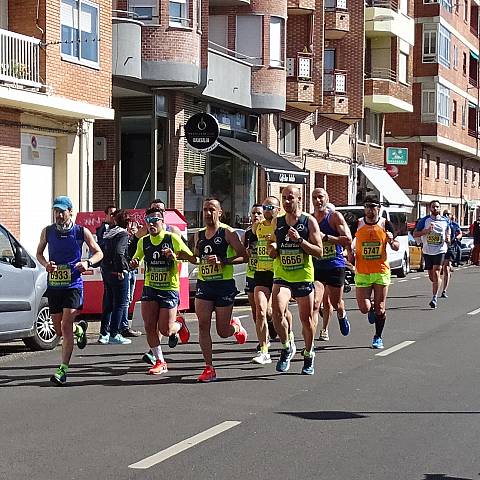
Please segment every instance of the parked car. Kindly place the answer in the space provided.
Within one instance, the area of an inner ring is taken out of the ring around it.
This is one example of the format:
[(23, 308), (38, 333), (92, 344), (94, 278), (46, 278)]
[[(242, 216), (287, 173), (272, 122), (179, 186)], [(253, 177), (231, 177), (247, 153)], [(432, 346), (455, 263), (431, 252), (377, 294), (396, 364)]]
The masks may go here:
[(414, 270), (419, 272), (423, 272), (425, 267), (421, 244), (416, 242), (418, 241), (413, 237), (412, 232), (409, 232), (408, 235), (409, 252), (410, 258), (410, 270)]
[(471, 237), (467, 235), (463, 235), (460, 248), (461, 248), (461, 261), (465, 261), (469, 259), (473, 248), (473, 237)]
[[(247, 263), (234, 265), (234, 277), (237, 289), (241, 292), (236, 298), (246, 298), (244, 291), (246, 283), (246, 275)], [(198, 266), (191, 264), (188, 265), (189, 273), (189, 291), (190, 303), (192, 306), (196, 291), (196, 285), (198, 273)], [(193, 236), (196, 230), (188, 231), (189, 243), (190, 247), (193, 248)], [(241, 229), (235, 229), (236, 232), (242, 240), (245, 230)]]
[(59, 338), (56, 334), (50, 315), (47, 299), (44, 295), (47, 287), (47, 274), (44, 268), (30, 255), (4, 226), (0, 224), (0, 341), (22, 339), (26, 346), (34, 350), (51, 350), (59, 343)]

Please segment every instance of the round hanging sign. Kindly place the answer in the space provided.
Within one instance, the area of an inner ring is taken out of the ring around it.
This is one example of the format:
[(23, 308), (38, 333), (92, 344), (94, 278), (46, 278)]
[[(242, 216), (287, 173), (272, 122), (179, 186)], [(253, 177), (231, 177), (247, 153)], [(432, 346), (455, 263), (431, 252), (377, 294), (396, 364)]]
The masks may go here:
[(220, 131), (217, 119), (212, 115), (208, 113), (198, 113), (190, 117), (185, 125), (185, 135), (188, 147), (197, 153), (206, 153), (215, 149), (218, 144), (219, 131)]

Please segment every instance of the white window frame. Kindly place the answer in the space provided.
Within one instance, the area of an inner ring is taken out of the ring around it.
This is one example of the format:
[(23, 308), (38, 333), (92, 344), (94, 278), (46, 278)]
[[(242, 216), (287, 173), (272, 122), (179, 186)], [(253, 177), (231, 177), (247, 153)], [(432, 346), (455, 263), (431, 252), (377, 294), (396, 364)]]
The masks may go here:
[[(282, 119), (281, 126), (280, 148), (281, 152), (288, 155), (298, 155), (298, 145), (299, 125), (296, 123), (288, 120)], [(293, 137), (293, 148), (291, 143), (292, 135)], [(288, 137), (288, 142), (286, 141)]]
[[(191, 20), (189, 16), (189, 0), (169, 0), (169, 26), (179, 28), (189, 28)], [(173, 4), (176, 5), (180, 5), (180, 16), (176, 17), (170, 15), (170, 11)]]
[[(270, 28), (269, 53), (270, 57), (269, 62), (270, 67), (282, 67), (285, 65), (284, 54), (284, 50), (283, 46), (285, 35), (285, 22), (283, 18), (278, 16), (270, 16)], [(280, 34), (280, 38), (278, 38), (278, 33)]]
[(437, 123), (442, 124), (446, 126), (450, 126), (450, 90), (442, 85), (437, 83)]
[(436, 114), (436, 93), (435, 89), (422, 89), (422, 102), (421, 106), (422, 118), (422, 122), (434, 122)]
[(450, 62), (451, 54), (450, 56), (451, 44), (451, 32), (442, 25), (439, 25), (438, 28), (438, 62), (446, 67), (450, 68)]
[(457, 45), (453, 45), (453, 67), (454, 69), (458, 69), (458, 47)]
[(400, 82), (406, 84), (408, 84), (409, 79), (408, 78), (408, 68), (409, 58), (408, 54), (405, 53), (400, 51), (399, 54), (398, 76), (399, 83)]
[(462, 104), (461, 107), (461, 125), (462, 129), (465, 129), (466, 125), (466, 108), (465, 104)]
[[(96, 10), (96, 19), (95, 32), (91, 32), (97, 40), (97, 61), (82, 58), (82, 43), (78, 37), (78, 55), (73, 55), (62, 52), (62, 46), (60, 46), (61, 58), (66, 61), (97, 69), (101, 68), (100, 67), (100, 5), (88, 0), (74, 0), (78, 7), (76, 10), (76, 18), (73, 18), (73, 27), (66, 25), (68, 27), (73, 28), (77, 27), (76, 30), (79, 34), (81, 33), (82, 15), (82, 5), (86, 5)], [(61, 12), (63, 6), (67, 1), (61, 0), (60, 6)], [(60, 28), (62, 32), (62, 12), (60, 18)], [(59, 35), (62, 35), (61, 31)]]
[(422, 49), (422, 63), (435, 63), (437, 60), (437, 53), (438, 49), (437, 42), (438, 37), (436, 24), (423, 24)]
[(383, 142), (382, 141), (383, 119), (383, 114), (380, 113), (370, 112), (370, 131), (369, 129), (370, 137), (370, 144), (381, 146)]
[(440, 0), (440, 3), (442, 7), (450, 13), (452, 13), (452, 0)]
[(139, 20), (146, 24), (159, 24), (158, 7), (158, 0), (128, 0), (128, 11), (132, 12), (137, 13), (137, 9), (143, 8), (147, 8), (151, 9), (151, 16), (140, 16), (142, 15), (135, 16), (135, 19)]

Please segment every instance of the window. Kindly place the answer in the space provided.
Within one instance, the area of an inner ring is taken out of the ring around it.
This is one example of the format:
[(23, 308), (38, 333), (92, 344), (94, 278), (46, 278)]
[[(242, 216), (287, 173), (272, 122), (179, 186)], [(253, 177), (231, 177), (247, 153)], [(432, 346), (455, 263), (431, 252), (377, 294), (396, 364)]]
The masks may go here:
[(370, 112), (370, 143), (378, 145), (382, 145), (382, 140), (383, 118), (383, 114)]
[(172, 26), (188, 27), (190, 25), (188, 5), (187, 0), (170, 0), (169, 5), (169, 24)]
[(430, 154), (426, 154), (425, 163), (425, 177), (428, 178), (430, 177)]
[(5, 263), (12, 264), (15, 258), (12, 246), (7, 234), (2, 230), (0, 228), (0, 262)]
[(468, 182), (468, 170), (465, 170), (464, 172), (464, 176), (463, 181), (466, 186)]
[(197, 32), (200, 33), (201, 33), (202, 29), (202, 0), (196, 0), (196, 12)]
[(358, 140), (361, 142), (366, 142), (366, 115), (364, 111), (364, 115), (361, 121), (359, 122), (358, 123), (358, 131), (357, 129), (358, 135)]
[(400, 51), (399, 56), (399, 70), (398, 77), (400, 82), (406, 84), (408, 83), (408, 55)]
[(223, 52), (227, 48), (228, 42), (228, 17), (225, 15), (211, 15), (208, 19), (208, 31), (209, 41), (215, 43), (212, 46), (213, 49), (218, 49)]
[(298, 126), (294, 123), (286, 120), (282, 120), (281, 142), (280, 148), (282, 153), (297, 155), (298, 150), (297, 149), (298, 141), (297, 143), (298, 130)]
[(448, 160), (445, 165), (445, 180), (449, 180), (449, 174), (450, 166)]
[(468, 22), (468, 13), (469, 7), (468, 0), (464, 0), (464, 21), (467, 22)]
[(422, 59), (423, 63), (432, 63), (436, 61), (437, 47), (437, 26), (433, 24), (423, 24), (423, 54)]
[(454, 4), (455, 8), (455, 14), (458, 15), (459, 15), (459, 11), (460, 1), (458, 0), (456, 0)]
[(435, 102), (435, 90), (428, 90), (426, 89), (422, 91), (422, 122), (434, 122), (435, 120), (436, 107)]
[(283, 66), (284, 62), (282, 51), (284, 26), (284, 22), (283, 18), (277, 17), (272, 16), (270, 20), (270, 66), (279, 67)]
[(458, 68), (458, 48), (455, 44), (453, 47), (453, 68), (456, 69)]
[(450, 67), (450, 56), (451, 38), (451, 34), (443, 25), (439, 25), (439, 53), (438, 62), (447, 67)]
[(238, 57), (254, 65), (261, 65), (263, 60), (262, 55), (262, 47), (263, 43), (262, 36), (262, 23), (263, 17), (258, 15), (242, 15), (237, 17), (236, 40), (236, 48)]
[(89, 66), (98, 67), (99, 57), (99, 6), (87, 0), (62, 0), (61, 7), (61, 50), (62, 58), (67, 60), (76, 61)]
[(454, 167), (454, 181), (457, 182), (458, 182), (458, 167), (456, 164)]
[(438, 107), (437, 118), (437, 122), (444, 125), (449, 126), (450, 122), (449, 117), (449, 89), (439, 84), (437, 86), (437, 103)]
[(452, 11), (452, 0), (440, 0), (440, 2), (443, 8), (449, 12), (451, 13)]
[(408, 1), (406, 0), (400, 0), (399, 3), (399, 12), (406, 16), (408, 16)]
[(467, 56), (465, 52), (463, 52), (462, 57), (462, 72), (465, 77), (467, 73)]
[(153, 19), (158, 24), (157, 0), (128, 0), (128, 10), (135, 14), (135, 19), (141, 20), (142, 22), (153, 23)]
[(435, 177), (436, 179), (440, 179), (440, 157), (437, 156), (436, 159), (436, 168)]
[(466, 109), (465, 105), (462, 105), (461, 108), (461, 123), (462, 129), (465, 129), (466, 123)]
[(476, 180), (476, 173), (473, 169), (472, 171), (472, 187), (475, 184)]
[(452, 121), (453, 125), (456, 125), (457, 123), (457, 101), (455, 100), (453, 100), (452, 105), (453, 105), (452, 112)]

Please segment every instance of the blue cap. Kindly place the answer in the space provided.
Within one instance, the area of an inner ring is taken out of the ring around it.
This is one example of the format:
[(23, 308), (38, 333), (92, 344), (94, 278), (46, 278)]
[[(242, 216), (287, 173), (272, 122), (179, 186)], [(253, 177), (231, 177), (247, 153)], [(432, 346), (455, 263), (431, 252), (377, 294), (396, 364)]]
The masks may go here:
[(65, 196), (59, 196), (54, 199), (52, 208), (56, 208), (59, 209), (63, 211), (68, 210), (72, 210), (73, 206), (73, 205), (69, 197)]

